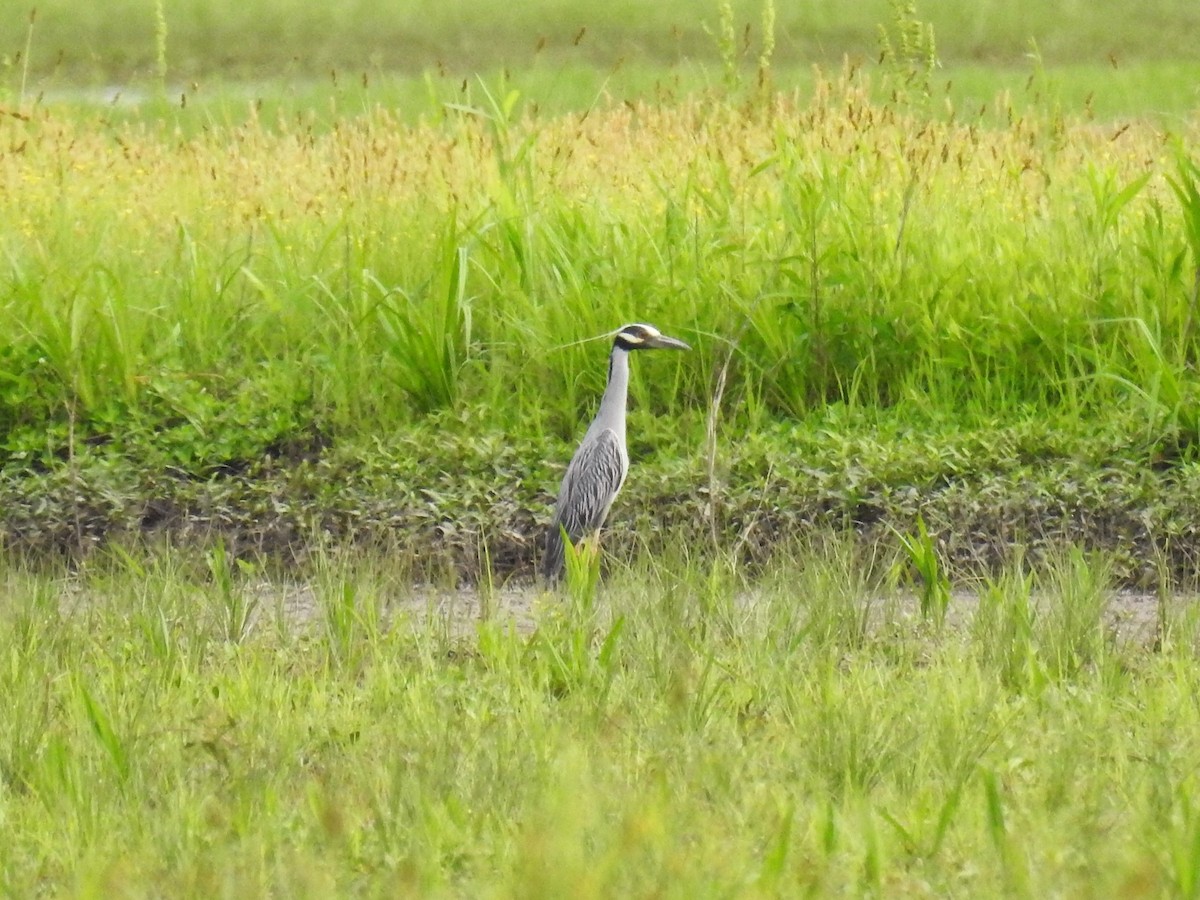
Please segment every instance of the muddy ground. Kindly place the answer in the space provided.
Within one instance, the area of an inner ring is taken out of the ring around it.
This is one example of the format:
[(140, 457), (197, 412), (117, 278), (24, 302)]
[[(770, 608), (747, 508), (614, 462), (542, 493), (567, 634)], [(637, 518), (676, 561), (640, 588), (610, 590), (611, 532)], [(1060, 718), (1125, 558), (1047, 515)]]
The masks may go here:
[[(381, 620), (389, 625), (429, 630), (455, 640), (470, 639), (479, 624), (488, 620), (524, 635), (532, 634), (543, 617), (568, 600), (527, 584), (504, 586), (488, 595), (476, 589), (443, 589), (417, 586), (405, 594), (386, 598), (379, 612)], [(294, 636), (318, 633), (327, 626), (327, 615), (317, 591), (312, 586), (259, 582), (243, 589), (249, 613), (247, 634), (273, 631)], [(1116, 641), (1152, 647), (1158, 642), (1163, 614), (1159, 597), (1151, 593), (1122, 590), (1111, 593), (1103, 619)], [(893, 595), (864, 598), (863, 603), (869, 606), (872, 625), (877, 628), (915, 623), (920, 617), (919, 601), (913, 593), (899, 592)], [(946, 611), (945, 626), (952, 632), (969, 629), (980, 602), (977, 593), (956, 590)], [(66, 586), (61, 607), (64, 615), (79, 611), (92, 602), (86, 589), (76, 585)], [(1179, 621), (1182, 615), (1195, 607), (1197, 595), (1176, 593), (1167, 602), (1167, 621)], [(755, 604), (768, 601), (751, 593), (738, 598), (739, 609), (752, 616)], [(603, 616), (603, 587), (598, 602)]]

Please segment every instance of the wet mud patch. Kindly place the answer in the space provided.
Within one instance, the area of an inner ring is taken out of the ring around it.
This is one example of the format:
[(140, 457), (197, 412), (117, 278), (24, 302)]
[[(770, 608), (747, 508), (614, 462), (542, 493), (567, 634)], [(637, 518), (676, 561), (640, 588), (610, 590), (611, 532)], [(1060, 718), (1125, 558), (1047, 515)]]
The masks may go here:
[[(1116, 431), (1066, 433), (1019, 426), (931, 435), (825, 437), (795, 430), (760, 436), (722, 449), (719, 481), (711, 482), (706, 460), (696, 453), (639, 460), (610, 516), (605, 538), (605, 550), (620, 560), (682, 548), (717, 548), (753, 568), (765, 565), (795, 543), (826, 532), (853, 533), (864, 543), (895, 543), (923, 520), (947, 571), (955, 581), (1000, 570), (1019, 548), (1033, 564), (1069, 545), (1109, 555), (1117, 585), (1146, 590), (1161, 582), (1193, 585), (1200, 562), (1200, 466), (1180, 456), (1164, 461), (1137, 435)], [(0, 540), (11, 552), (79, 561), (112, 544), (172, 546), (186, 552), (222, 544), (232, 557), (302, 574), (322, 547), (390, 548), (409, 562), (413, 579), (467, 581), (531, 577), (562, 472), (545, 461), (569, 458), (571, 449), (497, 435), (471, 440), (414, 432), (381, 451), (320, 445), (281, 458), (263, 457), (192, 478), (120, 455), (110, 447), (84, 447), (95, 459), (76, 459), (47, 470), (0, 471)]]
[[(454, 642), (471, 641), (482, 624), (487, 623), (531, 636), (545, 619), (571, 602), (562, 595), (551, 593), (529, 583), (510, 584), (487, 593), (473, 588), (450, 589), (419, 585), (375, 599), (370, 606), (358, 602), (349, 610), (336, 608), (343, 600), (325, 597), (314, 584), (259, 581), (238, 588), (245, 617), (244, 637), (273, 633), (293, 637), (319, 637), (338, 616), (349, 615), (376, 620), (382, 628), (412, 629)], [(1153, 648), (1160, 642), (1164, 623), (1175, 625), (1200, 612), (1197, 594), (1177, 593), (1164, 599), (1153, 593), (1117, 589), (1106, 596), (1101, 617), (1103, 629), (1116, 643)], [(876, 638), (895, 628), (914, 629), (924, 620), (918, 597), (908, 591), (887, 595), (863, 596), (856, 607), (864, 612), (868, 629)], [(969, 634), (979, 612), (980, 596), (972, 591), (955, 590), (946, 609), (943, 625), (949, 634)], [(84, 613), (96, 602), (113, 603), (75, 582), (66, 582), (60, 591), (59, 610), (64, 617)], [(735, 597), (734, 604), (739, 612), (750, 617), (762, 604), (790, 602), (785, 595), (750, 592)], [(1048, 596), (1034, 594), (1032, 600), (1034, 616), (1043, 617), (1050, 613)], [(218, 618), (227, 611), (209, 597), (202, 614)], [(603, 587), (595, 609), (601, 621), (609, 616), (612, 607), (604, 601)], [(798, 627), (805, 627), (803, 614)]]

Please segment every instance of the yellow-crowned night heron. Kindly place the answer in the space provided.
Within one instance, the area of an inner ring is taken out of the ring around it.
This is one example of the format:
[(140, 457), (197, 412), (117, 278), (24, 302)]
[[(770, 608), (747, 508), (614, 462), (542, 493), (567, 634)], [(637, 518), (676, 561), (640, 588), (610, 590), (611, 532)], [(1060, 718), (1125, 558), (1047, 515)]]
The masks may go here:
[(541, 571), (546, 580), (555, 581), (561, 576), (564, 564), (563, 530), (574, 545), (598, 532), (627, 475), (629, 462), (626, 444), (626, 411), (629, 374), (629, 352), (656, 349), (692, 349), (685, 342), (662, 335), (656, 328), (645, 324), (629, 324), (615, 333), (610, 355), (607, 385), (597, 413), (569, 464), (564, 475), (553, 517), (547, 532)]

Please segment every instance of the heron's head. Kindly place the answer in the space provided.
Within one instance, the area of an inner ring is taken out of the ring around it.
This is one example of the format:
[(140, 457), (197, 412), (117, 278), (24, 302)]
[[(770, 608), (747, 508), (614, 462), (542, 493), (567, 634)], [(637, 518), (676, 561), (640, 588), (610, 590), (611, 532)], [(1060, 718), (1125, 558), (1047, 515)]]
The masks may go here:
[(629, 324), (617, 331), (614, 336), (614, 346), (627, 351), (663, 349), (691, 350), (690, 346), (683, 341), (663, 335), (653, 326), (645, 324)]

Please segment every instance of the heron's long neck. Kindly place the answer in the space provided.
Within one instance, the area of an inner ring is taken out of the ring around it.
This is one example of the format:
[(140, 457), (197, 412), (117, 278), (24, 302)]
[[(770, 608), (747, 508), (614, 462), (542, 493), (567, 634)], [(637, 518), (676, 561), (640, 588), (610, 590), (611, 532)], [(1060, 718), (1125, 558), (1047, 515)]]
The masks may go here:
[(601, 400), (599, 409), (592, 427), (596, 430), (611, 429), (624, 436), (625, 428), (629, 374), (629, 352), (614, 345), (610, 355), (607, 386)]

